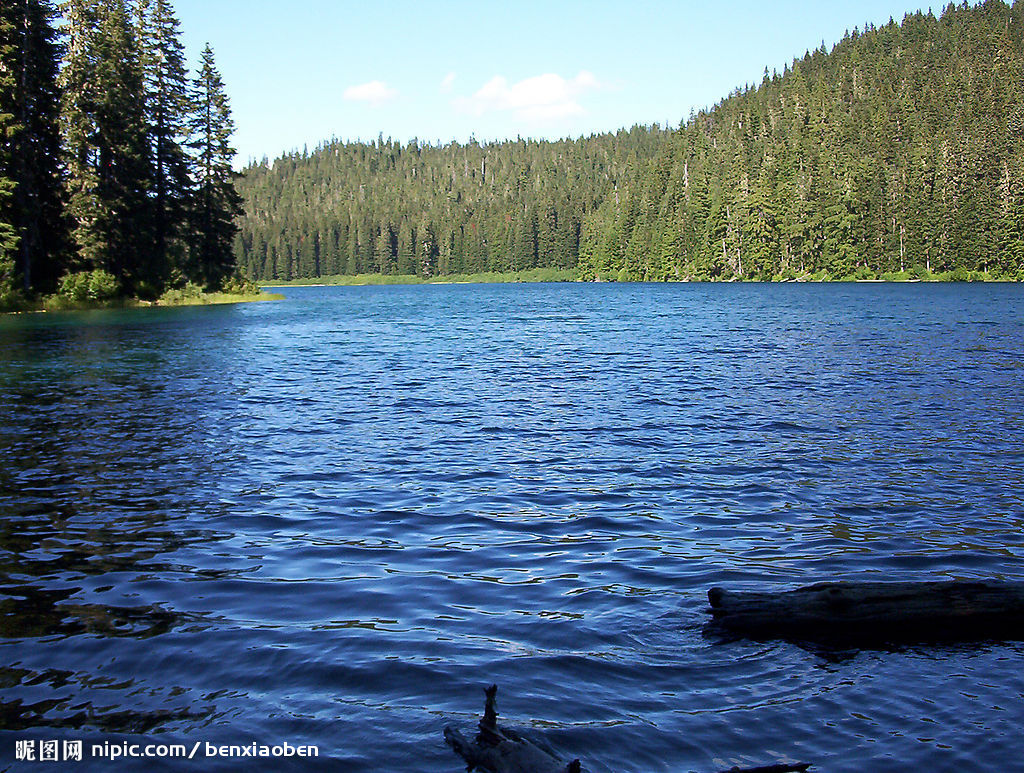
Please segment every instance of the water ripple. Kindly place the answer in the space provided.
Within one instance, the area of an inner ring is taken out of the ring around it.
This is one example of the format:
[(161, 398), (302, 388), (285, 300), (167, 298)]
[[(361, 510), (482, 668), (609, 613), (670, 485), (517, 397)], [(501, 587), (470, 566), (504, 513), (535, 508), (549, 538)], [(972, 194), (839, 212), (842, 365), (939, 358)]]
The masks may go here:
[(0, 754), (9, 755), (16, 737), (147, 738), (176, 741), (315, 743), (335, 770), (457, 771), (461, 765), (440, 740), (443, 724), (476, 722), (482, 683), (500, 683), (502, 715), (568, 757), (582, 756), (594, 772), (709, 770), (802, 758), (830, 771), (992, 770), (1020, 758), (1024, 700), (1020, 643), (824, 654), (781, 643), (718, 642), (704, 635), (708, 586), (759, 589), (831, 579), (1024, 578), (1024, 373), (1019, 366), (1024, 300), (1013, 286), (534, 286), (297, 288), (281, 304), (20, 317), (0, 320), (0, 612)]

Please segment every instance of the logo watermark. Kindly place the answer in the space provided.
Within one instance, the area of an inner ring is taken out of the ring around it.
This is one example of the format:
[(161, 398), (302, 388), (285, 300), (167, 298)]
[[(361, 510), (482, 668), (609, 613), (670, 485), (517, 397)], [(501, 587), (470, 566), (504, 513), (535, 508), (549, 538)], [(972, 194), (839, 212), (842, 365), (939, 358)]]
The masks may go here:
[(90, 759), (106, 759), (112, 761), (124, 758), (177, 758), (190, 760), (212, 758), (256, 758), (319, 757), (319, 748), (314, 745), (294, 745), (288, 742), (265, 744), (253, 741), (247, 744), (213, 744), (207, 741), (196, 741), (190, 745), (182, 744), (141, 744), (125, 742), (105, 742), (97, 744), (87, 744), (81, 740), (46, 740), (26, 739), (15, 741), (15, 760), (25, 762), (82, 762), (87, 755)]

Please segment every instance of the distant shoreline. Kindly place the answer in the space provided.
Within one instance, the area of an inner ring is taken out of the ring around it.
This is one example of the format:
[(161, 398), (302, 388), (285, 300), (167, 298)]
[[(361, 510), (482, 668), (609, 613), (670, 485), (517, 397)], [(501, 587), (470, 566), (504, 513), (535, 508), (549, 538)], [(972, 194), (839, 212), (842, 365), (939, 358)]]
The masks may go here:
[(394, 285), (446, 284), (573, 282), (582, 281), (577, 271), (573, 269), (538, 268), (513, 272), (486, 272), (470, 274), (453, 274), (427, 278), (414, 275), (371, 274), (343, 275), (290, 280), (273, 280), (266, 282), (256, 282), (260, 287), (270, 289), (279, 289), (295, 287), (361, 286)]
[(958, 275), (954, 272), (890, 275), (879, 277), (850, 277), (834, 278), (827, 276), (775, 277), (769, 280), (731, 278), (725, 279), (687, 278), (665, 282), (654, 280), (623, 280), (617, 277), (604, 277), (584, 279), (577, 272), (570, 270), (535, 269), (530, 271), (450, 275), (433, 278), (425, 278), (413, 275), (360, 274), (319, 277), (311, 279), (277, 280), (258, 283), (260, 287), (269, 290), (297, 287), (370, 286), (441, 284), (472, 284), (561, 283), (631, 283), (656, 285), (665, 284), (705, 283), (722, 284), (738, 282), (768, 284), (806, 283), (890, 284), (899, 283), (1019, 283), (1017, 280), (976, 272)]

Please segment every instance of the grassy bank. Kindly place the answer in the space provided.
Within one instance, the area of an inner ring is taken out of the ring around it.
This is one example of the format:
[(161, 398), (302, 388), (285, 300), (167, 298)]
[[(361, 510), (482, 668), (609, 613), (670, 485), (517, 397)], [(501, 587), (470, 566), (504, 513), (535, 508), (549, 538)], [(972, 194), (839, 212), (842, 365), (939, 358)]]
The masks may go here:
[(262, 286), (269, 287), (319, 286), (392, 285), (475, 283), (571, 282), (580, 280), (578, 271), (570, 269), (538, 268), (529, 270), (513, 272), (494, 272), (444, 275), (427, 279), (414, 275), (396, 275), (374, 274), (341, 275), (285, 281), (281, 280), (268, 281)]
[(119, 309), (211, 305), (280, 300), (284, 299), (283, 295), (265, 292), (253, 293), (211, 293), (187, 294), (177, 290), (167, 292), (157, 300), (151, 301), (121, 297), (99, 300), (95, 299), (73, 300), (56, 295), (34, 300), (14, 300), (0, 307), (0, 314)]
[(137, 302), (138, 305), (165, 307), (184, 306), (211, 305), (278, 300), (283, 300), (284, 296), (279, 294), (264, 292), (254, 292), (236, 293), (214, 292), (191, 293), (186, 290), (170, 290), (164, 293), (158, 300), (151, 302)]

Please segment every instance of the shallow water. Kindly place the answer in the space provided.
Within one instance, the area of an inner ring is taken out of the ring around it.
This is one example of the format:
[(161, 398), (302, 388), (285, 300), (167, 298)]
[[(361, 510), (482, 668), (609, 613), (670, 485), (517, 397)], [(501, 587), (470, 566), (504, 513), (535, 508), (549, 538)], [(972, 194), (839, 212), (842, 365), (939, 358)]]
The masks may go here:
[[(721, 642), (705, 636), (707, 588), (766, 589), (829, 579), (1024, 578), (1024, 290), (1014, 285), (866, 285), (472, 285), (287, 289), (278, 303), (4, 318), (0, 328), (0, 767), (12, 764), (17, 739), (236, 744), (317, 744), (319, 760), (264, 763), (261, 769), (452, 772), (465, 769), (441, 739), (446, 723), (471, 730), (483, 706), (482, 685), (497, 682), (501, 717), (596, 772), (715, 771), (735, 765), (804, 760), (827, 772), (1018, 769), (1024, 750), (1024, 643), (823, 654), (788, 643)], [(72, 769), (238, 769), (239, 760), (131, 761), (88, 758)]]

